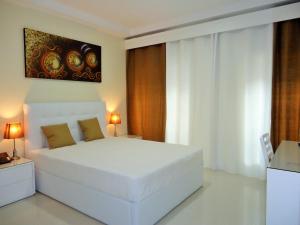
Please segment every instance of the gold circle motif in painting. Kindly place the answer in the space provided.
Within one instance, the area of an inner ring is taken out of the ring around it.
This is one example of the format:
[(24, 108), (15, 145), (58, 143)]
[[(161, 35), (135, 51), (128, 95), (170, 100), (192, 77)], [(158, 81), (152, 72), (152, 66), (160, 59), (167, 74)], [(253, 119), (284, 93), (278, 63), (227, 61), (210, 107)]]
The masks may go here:
[(61, 62), (61, 58), (58, 53), (57, 53), (53, 51), (47, 51), (49, 52), (45, 52), (41, 58), (41, 66), (43, 70), (45, 73), (53, 78), (57, 77), (63, 71), (64, 67), (62, 63)]
[(89, 52), (88, 54), (87, 52), (86, 58), (86, 62), (91, 68), (95, 68), (98, 64), (97, 58), (95, 53), (93, 52)]
[(84, 61), (82, 59), (81, 54), (76, 51), (71, 51), (67, 53), (66, 60), (67, 65), (71, 70), (75, 72), (79, 72), (83, 69), (84, 65)]

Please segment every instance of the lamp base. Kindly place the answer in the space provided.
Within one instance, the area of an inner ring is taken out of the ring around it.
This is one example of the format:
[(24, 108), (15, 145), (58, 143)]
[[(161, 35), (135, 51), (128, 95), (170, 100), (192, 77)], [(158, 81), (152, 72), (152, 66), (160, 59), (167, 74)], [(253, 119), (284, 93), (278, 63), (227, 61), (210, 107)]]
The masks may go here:
[(21, 158), (18, 156), (13, 156), (12, 159), (15, 160), (19, 160)]
[(115, 137), (119, 136), (117, 134), (116, 124), (114, 124), (114, 137)]
[(12, 159), (15, 160), (21, 159), (20, 158), (17, 154), (16, 148), (15, 145), (15, 138), (14, 141), (14, 146)]

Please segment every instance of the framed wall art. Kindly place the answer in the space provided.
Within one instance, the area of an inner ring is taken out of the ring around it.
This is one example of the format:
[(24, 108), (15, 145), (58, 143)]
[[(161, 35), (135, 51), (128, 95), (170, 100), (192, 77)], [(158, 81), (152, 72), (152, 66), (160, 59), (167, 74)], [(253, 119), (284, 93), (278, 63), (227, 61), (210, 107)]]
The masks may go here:
[(58, 79), (61, 80), (85, 81), (92, 82), (102, 82), (101, 65), (101, 46), (74, 40), (55, 35), (42, 32), (27, 28), (24, 28), (24, 38), (25, 60), (25, 77), (30, 78)]

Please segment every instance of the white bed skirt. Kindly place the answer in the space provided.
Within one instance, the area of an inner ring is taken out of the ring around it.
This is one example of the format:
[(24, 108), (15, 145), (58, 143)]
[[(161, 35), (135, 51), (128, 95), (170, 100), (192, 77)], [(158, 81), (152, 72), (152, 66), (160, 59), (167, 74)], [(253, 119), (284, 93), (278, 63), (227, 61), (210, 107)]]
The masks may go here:
[(197, 165), (197, 168), (193, 168), (189, 173), (184, 176), (177, 178), (174, 182), (154, 193), (147, 198), (139, 202), (130, 202), (113, 196), (103, 192), (98, 191), (75, 182), (59, 177), (38, 169), (36, 169), (36, 183), (38, 191), (47, 195), (92, 217), (104, 223), (111, 225), (153, 225), (171, 210), (199, 188), (202, 186), (202, 174), (203, 170), (202, 165)]

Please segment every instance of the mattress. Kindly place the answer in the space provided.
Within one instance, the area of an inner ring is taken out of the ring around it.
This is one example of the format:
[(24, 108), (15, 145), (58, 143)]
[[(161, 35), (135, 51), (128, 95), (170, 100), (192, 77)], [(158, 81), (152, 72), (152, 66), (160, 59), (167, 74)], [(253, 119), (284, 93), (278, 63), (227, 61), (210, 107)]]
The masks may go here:
[(87, 142), (80, 142), (75, 145), (59, 148), (54, 150), (44, 149), (29, 150), (26, 156), (34, 160), (35, 164), (37, 170), (42, 170), (50, 174), (81, 184), (85, 186), (131, 202), (136, 202), (141, 201), (165, 186), (170, 185), (176, 179), (181, 176), (187, 176), (198, 167), (199, 171), (199, 176), (201, 176), (202, 160), (202, 151), (195, 147), (162, 143), (135, 139), (123, 138), (120, 137), (116, 138), (108, 138)]

